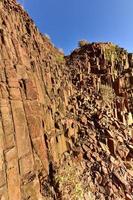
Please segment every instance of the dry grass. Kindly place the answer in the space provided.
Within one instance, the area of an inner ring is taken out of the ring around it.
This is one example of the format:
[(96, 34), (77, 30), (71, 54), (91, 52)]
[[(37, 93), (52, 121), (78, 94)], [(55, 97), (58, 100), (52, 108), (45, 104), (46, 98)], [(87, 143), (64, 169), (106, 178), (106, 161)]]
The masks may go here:
[(90, 43), (86, 40), (81, 40), (78, 42), (78, 46), (81, 47), (82, 47), (89, 44)]
[(113, 103), (115, 96), (113, 89), (109, 86), (107, 85), (103, 85), (103, 83), (100, 87), (100, 91), (102, 98), (104, 102), (109, 104)]
[(67, 199), (74, 200), (82, 200), (83, 198), (83, 193), (84, 193), (81, 182), (80, 181), (79, 174), (78, 170), (74, 167), (71, 166), (67, 164), (63, 167), (59, 169), (55, 177), (56, 182), (59, 184), (59, 191), (60, 191), (62, 195), (62, 199), (65, 200), (69, 200)]
[(72, 163), (70, 166), (68, 163), (63, 163), (65, 164), (61, 167), (60, 167), (55, 176), (55, 180), (59, 187), (59, 190), (61, 195), (61, 199), (64, 200), (84, 200), (86, 194), (87, 200), (93, 200), (95, 199), (94, 196), (90, 190), (89, 185), (89, 183), (83, 182), (82, 175), (81, 175), (82, 173), (80, 169), (80, 165)]
[(56, 62), (60, 64), (64, 63), (65, 62), (64, 55), (59, 55), (57, 56), (56, 57)]

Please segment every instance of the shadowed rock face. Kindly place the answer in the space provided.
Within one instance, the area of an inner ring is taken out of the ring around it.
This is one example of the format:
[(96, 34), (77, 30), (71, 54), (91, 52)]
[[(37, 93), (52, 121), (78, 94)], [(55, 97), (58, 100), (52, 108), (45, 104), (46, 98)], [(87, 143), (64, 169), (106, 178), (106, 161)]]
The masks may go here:
[(40, 34), (33, 22), (25, 11), (13, 0), (4, 0), (0, 2), (0, 200), (18, 200), (69, 199), (74, 200), (79, 199), (111, 199), (109, 200), (124, 199), (129, 200), (133, 198), (133, 172), (132, 165), (133, 153), (132, 126), (133, 122), (132, 118), (133, 110), (132, 88), (133, 84), (133, 55), (128, 53), (123, 49), (111, 43), (98, 43), (88, 44), (74, 51), (71, 55), (66, 57), (57, 49), (52, 45), (48, 38)]

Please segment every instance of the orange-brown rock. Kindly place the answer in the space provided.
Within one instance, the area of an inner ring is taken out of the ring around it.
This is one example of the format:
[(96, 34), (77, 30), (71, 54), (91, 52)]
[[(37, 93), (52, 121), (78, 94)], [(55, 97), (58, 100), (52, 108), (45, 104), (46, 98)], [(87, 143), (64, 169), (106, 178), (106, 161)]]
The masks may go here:
[(54, 47), (47, 37), (42, 35), (28, 15), (18, 3), (14, 0), (4, 0), (0, 2), (0, 200), (41, 200), (68, 199), (72, 200), (77, 199), (98, 199), (102, 200), (107, 199), (111, 200), (122, 199), (133, 199), (133, 171), (132, 167), (133, 157), (133, 77), (133, 54), (130, 54), (125, 50), (111, 43), (89, 43), (73, 51), (71, 55), (65, 57), (58, 49)]

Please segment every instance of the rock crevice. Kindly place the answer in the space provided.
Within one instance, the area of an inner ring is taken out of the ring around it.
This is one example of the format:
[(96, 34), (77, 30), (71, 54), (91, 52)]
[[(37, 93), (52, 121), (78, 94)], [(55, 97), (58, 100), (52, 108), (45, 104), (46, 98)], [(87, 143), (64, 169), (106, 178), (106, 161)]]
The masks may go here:
[(133, 131), (132, 127), (133, 123), (133, 54), (130, 54), (125, 50), (111, 43), (94, 43), (85, 45), (75, 50), (68, 56), (66, 56), (53, 46), (49, 39), (41, 34), (36, 27), (34, 23), (20, 5), (14, 0), (4, 0), (0, 2), (0, 200), (17, 200), (70, 199), (72, 200), (83, 199), (87, 200), (92, 199), (110, 200), (123, 199), (129, 200), (133, 198), (133, 171), (132, 167), (133, 155), (133, 141), (132, 139)]

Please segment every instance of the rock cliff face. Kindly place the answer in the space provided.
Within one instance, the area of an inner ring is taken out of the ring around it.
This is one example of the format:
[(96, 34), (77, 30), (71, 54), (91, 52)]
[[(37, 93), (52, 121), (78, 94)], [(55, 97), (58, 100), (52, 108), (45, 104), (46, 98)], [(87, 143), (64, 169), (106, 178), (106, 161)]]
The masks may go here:
[(0, 3), (0, 200), (36, 200), (69, 199), (73, 200), (84, 199), (89, 200), (94, 199), (98, 199), (102, 200), (106, 199), (113, 200), (119, 199), (133, 200), (133, 170), (132, 166), (133, 156), (133, 131), (132, 127), (133, 123), (132, 117), (133, 111), (133, 54), (129, 54), (123, 49), (111, 43), (95, 43), (89, 44), (75, 50), (71, 55), (66, 57), (56, 48), (51, 43), (48, 38), (39, 33), (35, 25), (28, 15), (15, 0), (2, 0)]

